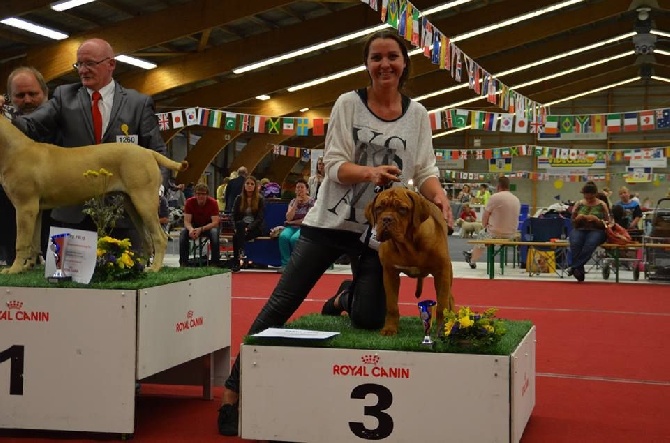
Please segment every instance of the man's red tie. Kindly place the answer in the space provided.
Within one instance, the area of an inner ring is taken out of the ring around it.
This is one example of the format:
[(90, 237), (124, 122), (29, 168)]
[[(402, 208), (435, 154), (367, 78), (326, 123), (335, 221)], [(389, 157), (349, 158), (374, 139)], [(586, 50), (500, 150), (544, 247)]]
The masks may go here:
[(96, 144), (100, 144), (102, 136), (102, 115), (99, 106), (99, 102), (102, 98), (99, 91), (94, 91), (92, 94), (92, 112), (94, 131), (95, 140)]

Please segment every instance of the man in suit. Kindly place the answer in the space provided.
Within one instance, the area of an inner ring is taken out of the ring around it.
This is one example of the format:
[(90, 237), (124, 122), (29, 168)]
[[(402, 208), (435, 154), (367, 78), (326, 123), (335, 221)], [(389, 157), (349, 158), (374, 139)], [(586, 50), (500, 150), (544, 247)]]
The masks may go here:
[[(28, 115), (48, 100), (48, 87), (41, 73), (34, 68), (25, 66), (14, 69), (7, 78), (7, 93), (10, 97), (14, 112), (20, 115)], [(14, 207), (0, 185), (0, 260), (10, 265), (14, 260), (15, 256), (16, 230), (16, 215)], [(42, 238), (41, 242), (42, 252), (44, 255), (48, 236), (49, 211), (43, 211), (42, 226)]]
[[(91, 39), (83, 42), (77, 50), (75, 67), (81, 82), (57, 87), (52, 98), (28, 116), (19, 116), (12, 121), (15, 125), (34, 140), (50, 142), (65, 147), (75, 147), (108, 142), (121, 142), (134, 143), (166, 155), (166, 146), (161, 136), (152, 98), (133, 90), (124, 88), (113, 79), (113, 73), (116, 66), (113, 49), (109, 43), (101, 39)], [(96, 227), (92, 220), (82, 212), (83, 205), (56, 208), (52, 212), (52, 217), (60, 226), (95, 231)], [(112, 234), (119, 237), (129, 237), (135, 249), (141, 245), (141, 238), (126, 216), (116, 224), (120, 231)], [(162, 170), (166, 186), (169, 175), (167, 170)], [(59, 139), (52, 138), (57, 134)]]

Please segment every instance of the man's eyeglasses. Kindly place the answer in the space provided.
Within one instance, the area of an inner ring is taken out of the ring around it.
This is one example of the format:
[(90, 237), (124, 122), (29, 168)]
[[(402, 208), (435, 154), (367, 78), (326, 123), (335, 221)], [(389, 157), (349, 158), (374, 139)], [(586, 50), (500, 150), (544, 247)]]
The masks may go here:
[(111, 57), (107, 57), (99, 61), (95, 61), (77, 62), (72, 65), (75, 70), (79, 70), (81, 68), (85, 68), (90, 69), (98, 65), (103, 62), (111, 59)]

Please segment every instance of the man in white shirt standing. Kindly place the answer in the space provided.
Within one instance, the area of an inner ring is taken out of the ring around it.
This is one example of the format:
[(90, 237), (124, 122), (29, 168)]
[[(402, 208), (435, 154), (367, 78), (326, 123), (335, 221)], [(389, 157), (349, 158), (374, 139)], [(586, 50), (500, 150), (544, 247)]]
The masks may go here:
[[(506, 239), (513, 239), (517, 234), (519, 216), (521, 207), (520, 200), (513, 194), (509, 191), (510, 187), (510, 181), (508, 177), (498, 177), (497, 192), (490, 197), (484, 209), (482, 217), (482, 224), (484, 228), (478, 235), (478, 239), (487, 239), (491, 238)], [(476, 263), (483, 253), (485, 249), (485, 245), (476, 245), (471, 251), (464, 251), (465, 261), (469, 264), (472, 269), (476, 269)]]

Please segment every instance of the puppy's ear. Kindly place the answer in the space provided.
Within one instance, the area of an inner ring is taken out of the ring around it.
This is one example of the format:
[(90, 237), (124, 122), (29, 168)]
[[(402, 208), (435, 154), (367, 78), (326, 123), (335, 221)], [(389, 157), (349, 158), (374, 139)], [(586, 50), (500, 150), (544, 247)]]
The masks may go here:
[(417, 227), (426, 220), (430, 217), (430, 211), (429, 202), (423, 197), (419, 194), (414, 192), (408, 191), (408, 196), (411, 200), (413, 204), (412, 224)]
[(379, 194), (376, 194), (373, 200), (367, 205), (365, 213), (366, 214), (366, 218), (372, 227), (376, 224), (375, 209), (375, 205)]

